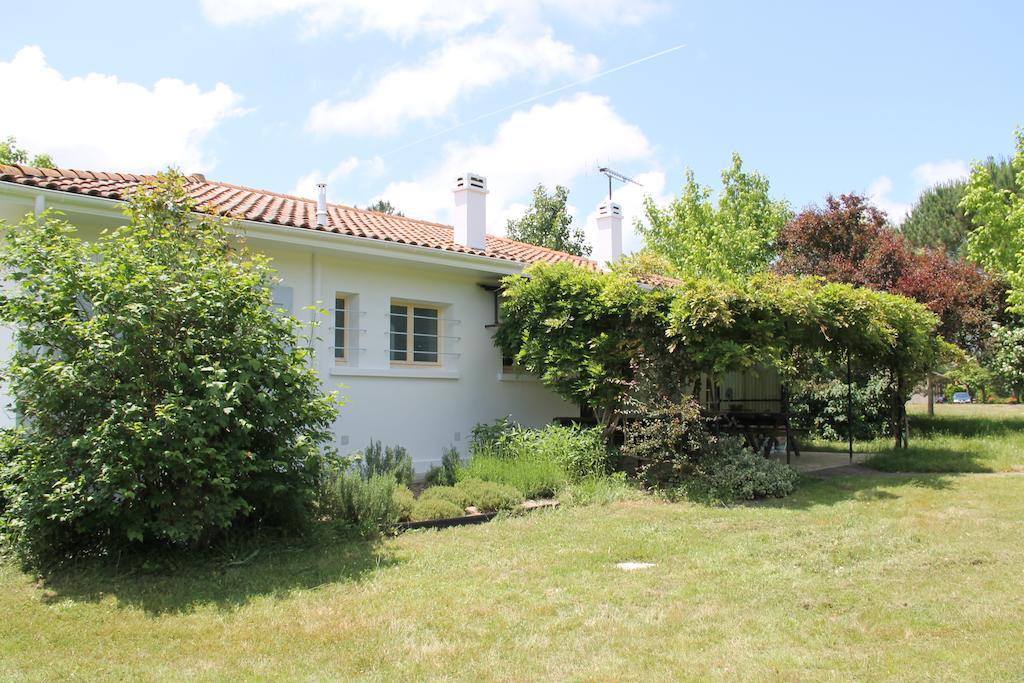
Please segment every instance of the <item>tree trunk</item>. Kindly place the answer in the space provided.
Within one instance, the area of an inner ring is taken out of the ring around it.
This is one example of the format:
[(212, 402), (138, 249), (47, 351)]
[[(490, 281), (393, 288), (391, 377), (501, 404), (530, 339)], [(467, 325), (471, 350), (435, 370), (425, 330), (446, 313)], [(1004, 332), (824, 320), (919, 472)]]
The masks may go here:
[(909, 427), (907, 422), (905, 392), (905, 381), (902, 373), (897, 373), (896, 382), (896, 409), (897, 427), (896, 448), (903, 449), (908, 447), (908, 435)]
[(621, 419), (621, 415), (614, 408), (603, 408), (598, 415), (602, 429), (602, 434), (606, 443), (610, 445), (614, 445), (614, 436), (619, 426)]
[(891, 427), (895, 442), (895, 448), (900, 449), (905, 448), (907, 443), (907, 438), (906, 433), (907, 429), (904, 392), (905, 384), (903, 376), (898, 372), (894, 372), (890, 386), (892, 391), (891, 418)]
[(928, 415), (933, 417), (935, 413), (934, 406), (934, 388), (932, 375), (929, 373), (927, 376), (926, 387), (927, 395)]

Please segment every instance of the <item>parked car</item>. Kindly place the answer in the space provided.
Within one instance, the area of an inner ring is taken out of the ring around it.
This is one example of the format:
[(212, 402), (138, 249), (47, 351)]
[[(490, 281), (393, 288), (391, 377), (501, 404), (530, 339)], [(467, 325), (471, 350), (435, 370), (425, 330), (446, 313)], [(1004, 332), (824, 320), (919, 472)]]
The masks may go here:
[(974, 402), (973, 401), (971, 396), (968, 392), (965, 391), (961, 392), (954, 392), (952, 402), (955, 404), (965, 404)]

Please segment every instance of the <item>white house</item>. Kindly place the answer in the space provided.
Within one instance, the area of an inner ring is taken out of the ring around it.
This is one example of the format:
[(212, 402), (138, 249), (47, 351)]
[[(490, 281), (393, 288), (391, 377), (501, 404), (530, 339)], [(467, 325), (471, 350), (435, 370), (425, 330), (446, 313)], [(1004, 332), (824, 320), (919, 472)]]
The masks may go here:
[[(337, 390), (348, 399), (333, 428), (341, 452), (362, 449), (372, 439), (408, 447), (419, 473), (440, 460), (443, 449), (453, 445), (465, 454), (473, 426), (509, 415), (522, 424), (539, 427), (558, 417), (579, 416), (579, 408), (547, 390), (533, 378), (514, 374), (491, 341), (498, 308), (494, 288), (503, 276), (518, 273), (533, 262), (573, 262), (586, 269), (598, 269), (598, 262), (488, 234), (486, 222), (486, 179), (470, 172), (455, 179), (452, 226), (325, 203), (323, 187), (318, 201), (206, 180), (202, 175), (187, 176), (187, 192), (208, 209), (234, 218), (250, 246), (271, 256), (283, 283), (275, 290), (275, 301), (299, 318), (312, 315), (305, 308), (317, 301), (334, 315), (322, 325), (316, 363), (326, 389)], [(123, 199), (152, 176), (0, 165), (0, 221), (19, 222), (26, 213), (51, 208), (62, 211), (85, 239), (123, 223)], [(600, 243), (596, 250), (602, 262), (617, 260), (621, 250), (621, 208), (605, 201), (599, 209)], [(0, 394), (4, 409), (0, 424), (14, 424), (10, 396)], [(4, 330), (0, 345), (10, 354), (11, 330)]]

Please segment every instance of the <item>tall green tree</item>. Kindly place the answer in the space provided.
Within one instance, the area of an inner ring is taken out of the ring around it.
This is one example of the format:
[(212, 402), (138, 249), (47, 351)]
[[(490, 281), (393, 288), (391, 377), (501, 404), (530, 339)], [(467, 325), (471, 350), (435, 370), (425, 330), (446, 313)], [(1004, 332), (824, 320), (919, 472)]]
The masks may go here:
[(533, 193), (533, 202), (521, 218), (507, 221), (507, 236), (511, 239), (581, 256), (588, 256), (593, 248), (587, 243), (582, 228), (573, 224), (573, 219), (567, 210), (568, 188), (557, 184), (553, 194), (549, 194), (544, 185), (538, 184)]
[(385, 199), (379, 199), (367, 206), (367, 210), (390, 214), (388, 215), (404, 216), (403, 212), (397, 210), (391, 203), (391, 202)]
[[(923, 192), (901, 226), (904, 234), (913, 246), (920, 247), (931, 247), (944, 249), (951, 256), (963, 255), (968, 234), (974, 227), (970, 219), (960, 205), (968, 187), (966, 179), (937, 184)], [(1017, 188), (1012, 167), (1009, 161), (990, 158), (983, 164), (988, 170), (995, 186), (1004, 190), (1013, 190)]]
[(30, 157), (30, 153), (26, 150), (17, 146), (17, 141), (12, 135), (4, 140), (0, 141), (0, 164), (9, 164), (30, 165), (39, 168), (55, 168), (55, 162), (49, 154), (41, 153)]
[(990, 364), (991, 369), (1006, 390), (1021, 399), (1024, 389), (1024, 326), (1008, 327), (996, 326), (993, 332), (993, 336), (995, 341), (994, 350)]
[(953, 181), (939, 184), (924, 191), (901, 226), (903, 232), (910, 243), (917, 247), (934, 247), (942, 249), (951, 255), (958, 255), (962, 251), (968, 235), (973, 225), (960, 206), (967, 185), (966, 181)]
[(743, 171), (741, 157), (734, 153), (731, 166), (721, 173), (722, 185), (716, 203), (712, 201), (712, 188), (697, 183), (694, 173), (688, 169), (681, 195), (663, 207), (658, 206), (648, 197), (644, 205), (648, 225), (638, 224), (638, 229), (645, 239), (647, 248), (669, 260), (678, 276), (709, 277), (728, 279), (747, 276), (768, 269), (775, 255), (775, 239), (792, 214), (786, 201), (771, 199), (769, 181), (760, 173)]
[[(973, 168), (961, 205), (976, 227), (967, 237), (967, 249), (970, 257), (991, 272), (1006, 277), (1011, 289), (1008, 295), (1009, 309), (1019, 314), (1024, 313), (1024, 191), (1000, 187), (993, 172), (986, 164), (976, 163)], [(1024, 188), (1024, 129), (1017, 129), (1016, 134), (1016, 154), (1010, 163), (1016, 179), (1016, 188)]]

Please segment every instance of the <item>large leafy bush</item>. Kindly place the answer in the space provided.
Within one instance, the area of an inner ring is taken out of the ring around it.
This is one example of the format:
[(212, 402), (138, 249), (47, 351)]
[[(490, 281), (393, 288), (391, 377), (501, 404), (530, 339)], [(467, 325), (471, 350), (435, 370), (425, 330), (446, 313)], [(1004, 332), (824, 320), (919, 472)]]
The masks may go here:
[(702, 459), (697, 475), (681, 487), (692, 498), (724, 502), (771, 497), (783, 497), (792, 493), (798, 478), (797, 473), (789, 467), (777, 461), (763, 457), (749, 449), (740, 437), (727, 437), (719, 440), (709, 449), (706, 457)]
[(7, 505), (0, 515), (3, 534), (23, 551), (66, 553), (149, 543), (194, 544), (205, 542), (235, 524), (297, 522), (305, 518), (315, 497), (321, 450), (328, 443), (337, 400), (323, 394), (309, 360), (312, 349), (298, 322), (271, 305), (273, 274), (268, 259), (247, 250), (221, 220), (201, 215), (184, 191), (182, 176), (173, 174), (131, 196), (126, 212), (129, 223), (86, 244), (58, 214), (47, 213), (4, 228), (0, 265), (10, 283), (0, 299), (0, 321), (16, 328), (17, 349), (5, 371), (23, 427), (4, 442), (2, 493)]
[(662, 400), (646, 405), (637, 405), (633, 418), (627, 424), (623, 454), (637, 460), (637, 472), (647, 485), (669, 493), (703, 501), (730, 502), (735, 500), (785, 496), (792, 492), (797, 479), (796, 473), (787, 466), (753, 453), (739, 437), (719, 437), (712, 434), (696, 403), (692, 401), (677, 403)]
[[(845, 377), (837, 377), (821, 372), (792, 382), (790, 401), (791, 420), (794, 425), (808, 429), (811, 435), (830, 441), (845, 441), (848, 437), (848, 388)], [(890, 416), (892, 397), (892, 381), (885, 373), (859, 374), (853, 378), (852, 393), (852, 406), (854, 437), (858, 441), (878, 438), (891, 434)]]
[(625, 431), (625, 438), (621, 453), (626, 457), (635, 460), (637, 474), (647, 485), (656, 487), (673, 486), (698, 474), (700, 462), (707, 452), (713, 440), (697, 403), (691, 400), (676, 402), (660, 400), (644, 405), (635, 405)]

